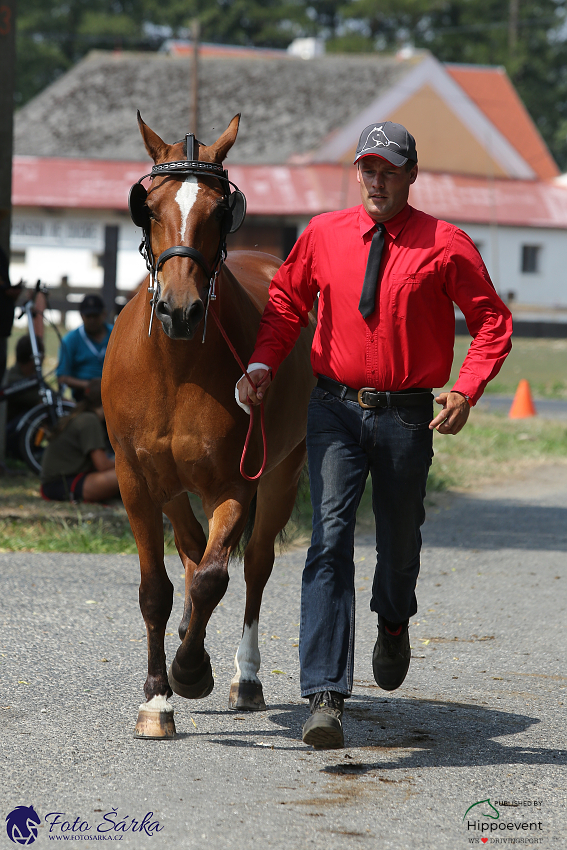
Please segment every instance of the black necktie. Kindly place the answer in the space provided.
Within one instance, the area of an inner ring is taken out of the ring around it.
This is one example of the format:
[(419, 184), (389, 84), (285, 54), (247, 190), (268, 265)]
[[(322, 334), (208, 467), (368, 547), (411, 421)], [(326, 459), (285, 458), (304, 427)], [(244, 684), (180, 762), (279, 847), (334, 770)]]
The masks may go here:
[(373, 312), (375, 308), (375, 303), (379, 269), (384, 243), (384, 225), (377, 223), (376, 230), (372, 238), (361, 296), (358, 308), (364, 318), (368, 318)]

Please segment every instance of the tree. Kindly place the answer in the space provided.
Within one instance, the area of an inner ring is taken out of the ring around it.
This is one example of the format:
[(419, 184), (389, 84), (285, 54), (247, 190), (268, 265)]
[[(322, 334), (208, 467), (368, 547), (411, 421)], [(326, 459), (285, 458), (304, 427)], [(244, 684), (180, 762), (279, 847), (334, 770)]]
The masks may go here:
[(19, 5), (17, 30), (16, 105), (22, 105), (80, 60), (89, 50), (94, 48), (109, 49), (117, 48), (156, 49), (161, 41), (153, 40), (145, 34), (143, 26), (146, 0), (27, 0)]

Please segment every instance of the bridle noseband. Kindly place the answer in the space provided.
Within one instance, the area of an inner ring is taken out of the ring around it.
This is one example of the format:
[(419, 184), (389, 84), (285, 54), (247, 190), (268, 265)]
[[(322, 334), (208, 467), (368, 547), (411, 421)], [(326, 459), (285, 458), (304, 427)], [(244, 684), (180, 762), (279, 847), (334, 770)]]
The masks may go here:
[[(195, 158), (199, 144), (192, 133), (186, 135), (187, 160), (163, 163), (152, 167), (151, 172), (142, 176), (130, 189), (129, 198), (129, 209), (134, 224), (142, 228), (143, 234), (139, 249), (151, 277), (151, 283), (148, 291), (152, 294), (149, 333), (150, 335), (155, 308), (161, 296), (161, 287), (158, 280), (158, 274), (166, 261), (175, 256), (188, 257), (200, 266), (208, 279), (204, 322), (203, 343), (205, 339), (209, 302), (216, 299), (216, 281), (227, 255), (226, 238), (228, 234), (236, 231), (242, 225), (246, 212), (246, 199), (244, 195), (233, 182), (229, 180), (227, 170), (220, 164), (201, 161)], [(228, 212), (222, 225), (219, 244), (214, 262), (211, 267), (199, 250), (190, 246), (177, 245), (166, 249), (156, 258), (151, 247), (150, 222), (149, 212), (146, 203), (148, 193), (141, 181), (148, 177), (153, 178), (160, 176), (189, 177), (203, 175), (212, 176), (218, 179), (223, 187), (224, 197), (228, 205)]]

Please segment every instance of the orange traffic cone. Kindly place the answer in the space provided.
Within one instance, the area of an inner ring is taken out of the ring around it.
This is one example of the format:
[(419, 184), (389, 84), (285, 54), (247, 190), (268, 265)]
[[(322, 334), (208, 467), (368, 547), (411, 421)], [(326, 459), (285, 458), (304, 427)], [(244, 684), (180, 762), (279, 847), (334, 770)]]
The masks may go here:
[(509, 413), (509, 418), (516, 419), (526, 418), (537, 415), (537, 412), (533, 402), (529, 382), (525, 379), (521, 379), (518, 385)]

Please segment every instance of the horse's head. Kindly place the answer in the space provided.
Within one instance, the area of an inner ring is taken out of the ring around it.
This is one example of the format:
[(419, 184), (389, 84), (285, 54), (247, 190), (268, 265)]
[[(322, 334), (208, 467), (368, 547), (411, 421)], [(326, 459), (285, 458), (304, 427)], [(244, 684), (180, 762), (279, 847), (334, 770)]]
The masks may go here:
[(146, 248), (159, 284), (159, 297), (155, 306), (155, 312), (166, 334), (173, 339), (191, 339), (204, 316), (212, 277), (221, 260), (226, 235), (242, 223), (245, 207), (244, 197), (238, 190), (230, 194), (230, 185), (221, 165), (237, 136), (240, 115), (235, 116), (224, 133), (209, 147), (196, 142), (193, 151), (187, 149), (188, 139), (169, 145), (145, 124), (138, 112), (138, 123), (147, 150), (154, 162), (151, 187), (146, 191), (140, 181), (131, 189), (130, 206), (134, 222), (142, 227), (146, 235)]

